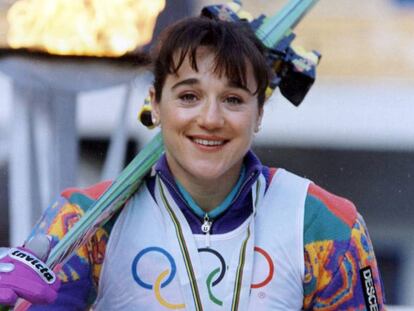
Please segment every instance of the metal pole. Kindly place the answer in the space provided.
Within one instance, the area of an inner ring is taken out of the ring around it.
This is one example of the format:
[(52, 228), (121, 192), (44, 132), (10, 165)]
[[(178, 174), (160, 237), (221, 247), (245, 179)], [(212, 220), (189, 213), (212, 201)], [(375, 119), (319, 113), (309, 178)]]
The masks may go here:
[(116, 128), (113, 132), (111, 136), (110, 142), (107, 155), (105, 161), (102, 176), (102, 180), (115, 179), (123, 169), (124, 165), (126, 150), (128, 139), (128, 120), (129, 104), (131, 100), (131, 96), (133, 88), (133, 84), (131, 81), (126, 87), (124, 98), (119, 117), (118, 124)]
[(76, 179), (78, 152), (78, 141), (76, 133), (76, 93), (37, 87), (32, 87), (14, 82), (13, 87), (13, 121), (11, 126), (10, 157), (9, 163), (10, 169), (10, 245), (21, 245), (29, 235), (31, 229), (51, 200), (67, 187), (76, 186)]
[(9, 161), (10, 185), (9, 189), (10, 193), (10, 245), (21, 245), (29, 234), (31, 228), (33, 224), (33, 211), (35, 207), (41, 204), (39, 195), (37, 169), (33, 166), (36, 161), (33, 140), (33, 126), (31, 114), (32, 106), (36, 104), (36, 101), (41, 100), (39, 91), (33, 88), (32, 89), (14, 82), (13, 87), (14, 102), (13, 106), (14, 112), (11, 126), (10, 157)]

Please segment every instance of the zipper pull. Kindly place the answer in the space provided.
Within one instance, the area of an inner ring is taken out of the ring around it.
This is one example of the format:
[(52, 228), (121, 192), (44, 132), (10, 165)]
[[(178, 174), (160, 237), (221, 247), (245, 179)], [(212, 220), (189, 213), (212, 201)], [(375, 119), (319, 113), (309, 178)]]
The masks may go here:
[(206, 246), (208, 249), (210, 246), (210, 231), (212, 223), (212, 220), (211, 222), (207, 213), (206, 213), (204, 217), (204, 221), (201, 227), (201, 229), (205, 234), (206, 240), (205, 238)]
[(209, 218), (208, 214), (206, 213), (204, 217), (204, 221), (201, 227), (202, 232), (206, 233), (206, 234), (210, 232), (210, 230), (212, 223)]

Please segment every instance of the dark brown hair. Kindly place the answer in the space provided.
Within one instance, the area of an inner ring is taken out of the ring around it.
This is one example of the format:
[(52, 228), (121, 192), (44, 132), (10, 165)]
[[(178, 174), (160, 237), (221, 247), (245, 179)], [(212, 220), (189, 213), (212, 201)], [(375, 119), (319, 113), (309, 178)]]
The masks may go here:
[(162, 32), (154, 51), (153, 65), (155, 96), (156, 101), (160, 101), (167, 74), (176, 74), (186, 57), (188, 56), (191, 67), (198, 72), (196, 56), (197, 50), (200, 46), (208, 47), (215, 55), (213, 72), (220, 76), (224, 74), (231, 82), (246, 88), (247, 81), (246, 76), (248, 62), (252, 65), (254, 77), (257, 83), (257, 90), (255, 90), (260, 108), (265, 102), (265, 92), (269, 82), (269, 70), (265, 56), (266, 50), (247, 24), (243, 22), (230, 22), (213, 20), (203, 17), (185, 18), (170, 26)]

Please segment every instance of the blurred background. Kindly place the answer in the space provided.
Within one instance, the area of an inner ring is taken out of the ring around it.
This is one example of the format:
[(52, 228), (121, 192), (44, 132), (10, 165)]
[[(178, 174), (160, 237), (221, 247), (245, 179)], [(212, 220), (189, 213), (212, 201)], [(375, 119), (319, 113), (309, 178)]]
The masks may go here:
[[(414, 209), (411, 205), (414, 200), (414, 86), (414, 0), (321, 0), (295, 30), (298, 38), (294, 41), (308, 49), (318, 50), (323, 55), (315, 84), (301, 106), (295, 108), (276, 91), (266, 106), (263, 129), (256, 139), (254, 149), (265, 164), (285, 168), (310, 179), (329, 190), (353, 201), (366, 220), (377, 255), (384, 282), (388, 304), (414, 306)], [(6, 15), (14, 0), (0, 0), (0, 245), (20, 243), (36, 218), (63, 186), (85, 186), (116, 175), (119, 170), (154, 134), (138, 123), (136, 117), (151, 82), (151, 75), (146, 71), (144, 59), (139, 63), (121, 57), (102, 62), (92, 56), (86, 61), (81, 57), (51, 57), (12, 49), (6, 39), (10, 28)], [(162, 7), (156, 24), (148, 31), (156, 34), (166, 25), (183, 16), (198, 14), (202, 6), (222, 1), (193, 0), (170, 0)], [(244, 7), (254, 15), (275, 12), (287, 1), (275, 0), (243, 0)], [(60, 104), (63, 108), (54, 110)], [(33, 169), (32, 163), (39, 164)]]

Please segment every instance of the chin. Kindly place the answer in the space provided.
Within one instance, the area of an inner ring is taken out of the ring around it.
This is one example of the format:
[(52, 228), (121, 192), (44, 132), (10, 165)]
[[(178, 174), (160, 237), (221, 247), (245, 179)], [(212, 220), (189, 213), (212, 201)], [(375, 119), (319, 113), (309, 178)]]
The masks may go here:
[(212, 163), (200, 163), (197, 165), (189, 170), (194, 177), (200, 180), (203, 180), (212, 182), (218, 179), (225, 178), (228, 174), (234, 170), (231, 169), (235, 166), (223, 167), (217, 167), (217, 164), (212, 165)]

